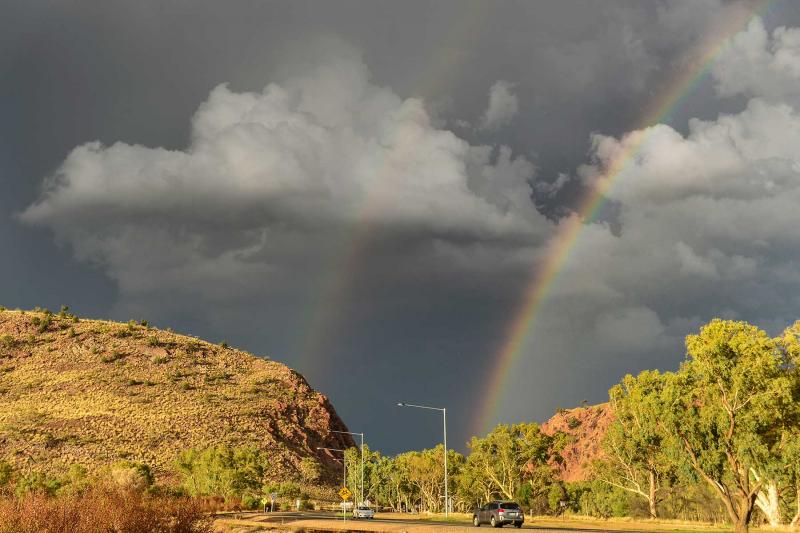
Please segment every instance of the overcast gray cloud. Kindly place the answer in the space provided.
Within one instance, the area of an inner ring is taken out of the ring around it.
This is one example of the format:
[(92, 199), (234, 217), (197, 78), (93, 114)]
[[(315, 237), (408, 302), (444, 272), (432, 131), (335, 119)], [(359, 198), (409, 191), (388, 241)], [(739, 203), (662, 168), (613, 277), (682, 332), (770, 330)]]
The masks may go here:
[[(712, 70), (721, 96), (728, 96), (734, 87), (753, 96), (741, 111), (708, 121), (692, 119), (685, 136), (665, 124), (627, 133), (619, 138), (595, 134), (591, 156), (593, 162), (580, 168), (575, 179), (591, 184), (607, 177), (605, 170), (621, 157), (636, 153), (609, 185), (607, 197), (618, 206), (619, 232), (600, 222), (587, 226), (575, 247), (532, 336), (528, 350), (532, 356), (521, 360), (511, 379), (521, 388), (530, 376), (547, 372), (545, 387), (557, 399), (565, 388), (594, 389), (596, 370), (612, 368), (621, 373), (656, 366), (663, 360), (676, 367), (683, 335), (715, 316), (751, 320), (775, 332), (797, 319), (799, 300), (797, 296), (800, 214), (795, 207), (800, 201), (800, 119), (797, 107), (800, 85), (790, 86), (783, 72), (770, 78), (767, 74), (776, 62), (791, 63), (795, 29), (777, 28), (770, 37), (758, 19), (733, 40), (734, 44), (721, 59), (724, 65), (740, 65), (745, 59), (752, 62), (751, 68), (766, 75), (747, 84), (726, 66)], [(506, 413), (513, 418), (523, 413), (512, 394), (506, 394)], [(558, 368), (571, 368), (575, 372), (559, 372)]]
[(489, 97), (488, 106), (481, 119), (481, 127), (487, 129), (493, 129), (509, 123), (517, 114), (519, 110), (519, 102), (514, 90), (513, 84), (500, 80), (491, 86), (489, 93)]
[(584, 228), (532, 329), (532, 334), (504, 388), (505, 398), (493, 420), (542, 420), (557, 407), (604, 399), (606, 390), (625, 372), (676, 366), (682, 355), (682, 337), (713, 316), (743, 317), (775, 330), (798, 315), (797, 225), (799, 132), (797, 48), (800, 7), (778, 0), (733, 40), (667, 123), (642, 129), (639, 121), (664, 87), (689, 70), (752, 3), (744, 1), (574, 2), (366, 2), (206, 3), (110, 2), (41, 8), (20, 3), (1, 23), (0, 63), (7, 81), (0, 89), (0, 178), (2, 182), (0, 244), (15, 252), (0, 264), (4, 305), (70, 305), (77, 311), (123, 319), (138, 318), (268, 354), (295, 366), (332, 399), (349, 424), (387, 452), (434, 444), (438, 421), (390, 410), (399, 399), (444, 404), (451, 408), (453, 441), (461, 448), (483, 403), (481, 380), (497, 367), (495, 356), (525, 288), (546, 255), (559, 216), (566, 216), (614, 158), (644, 137), (640, 151), (612, 185), (601, 217)]

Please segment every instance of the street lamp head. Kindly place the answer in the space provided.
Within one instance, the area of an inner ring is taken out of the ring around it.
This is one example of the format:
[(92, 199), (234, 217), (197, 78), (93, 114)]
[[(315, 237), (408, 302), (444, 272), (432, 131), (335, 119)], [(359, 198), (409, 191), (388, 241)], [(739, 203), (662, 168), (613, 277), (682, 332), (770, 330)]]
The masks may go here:
[(402, 402), (398, 402), (397, 405), (402, 407), (403, 406), (407, 405), (406, 404)]

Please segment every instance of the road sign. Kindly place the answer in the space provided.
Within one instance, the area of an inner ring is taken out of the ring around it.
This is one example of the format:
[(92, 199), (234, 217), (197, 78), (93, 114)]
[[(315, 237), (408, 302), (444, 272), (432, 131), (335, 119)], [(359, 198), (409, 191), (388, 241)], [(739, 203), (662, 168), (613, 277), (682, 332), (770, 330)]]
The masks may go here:
[(339, 492), (340, 497), (345, 501), (349, 500), (352, 496), (352, 494), (350, 490), (346, 487), (342, 487)]

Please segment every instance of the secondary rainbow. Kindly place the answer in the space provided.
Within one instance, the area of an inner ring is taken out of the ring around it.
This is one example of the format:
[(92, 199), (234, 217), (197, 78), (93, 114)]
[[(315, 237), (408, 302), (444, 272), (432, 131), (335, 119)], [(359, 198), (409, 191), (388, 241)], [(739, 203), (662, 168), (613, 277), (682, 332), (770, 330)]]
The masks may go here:
[(640, 152), (652, 131), (652, 126), (667, 121), (693, 89), (708, 73), (718, 55), (727, 48), (732, 37), (768, 8), (772, 0), (757, 1), (749, 10), (734, 13), (715, 35), (717, 37), (707, 39), (696, 48), (691, 56), (697, 58), (693, 63), (693, 68), (688, 68), (661, 92), (640, 120), (638, 128), (623, 139), (620, 152), (607, 165), (602, 175), (594, 181), (594, 185), (584, 196), (577, 207), (576, 214), (560, 221), (555, 234), (549, 242), (544, 260), (532, 274), (525, 290), (522, 302), (509, 325), (501, 345), (494, 358), (493, 372), (484, 391), (481, 409), (473, 434), (480, 435), (487, 431), (499, 408), (503, 386), (514, 363), (520, 356), (534, 328), (537, 316), (577, 242), (584, 224), (593, 221), (605, 201), (607, 192), (617, 178)]

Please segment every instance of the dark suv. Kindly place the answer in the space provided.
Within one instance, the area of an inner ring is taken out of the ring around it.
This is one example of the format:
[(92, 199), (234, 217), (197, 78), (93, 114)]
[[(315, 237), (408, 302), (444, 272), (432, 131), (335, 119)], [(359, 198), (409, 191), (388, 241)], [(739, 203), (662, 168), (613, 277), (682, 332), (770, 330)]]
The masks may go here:
[(494, 527), (501, 527), (506, 524), (512, 524), (518, 528), (522, 527), (524, 520), (524, 514), (517, 503), (508, 501), (491, 501), (473, 512), (473, 525), (478, 528), (482, 524), (487, 523)]

